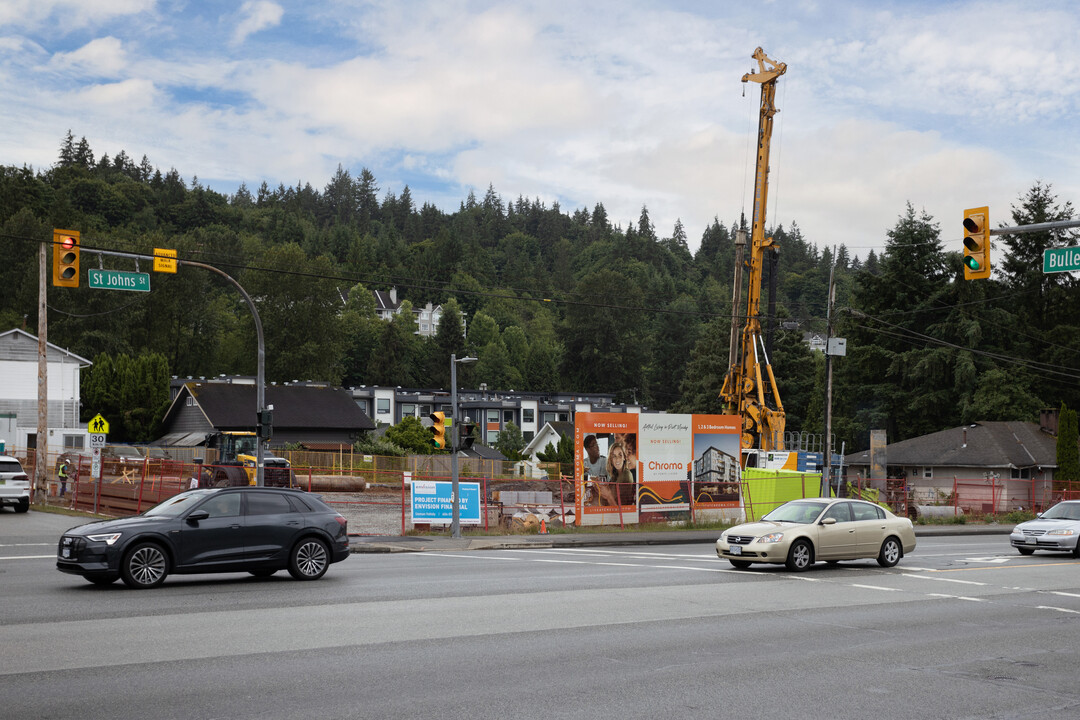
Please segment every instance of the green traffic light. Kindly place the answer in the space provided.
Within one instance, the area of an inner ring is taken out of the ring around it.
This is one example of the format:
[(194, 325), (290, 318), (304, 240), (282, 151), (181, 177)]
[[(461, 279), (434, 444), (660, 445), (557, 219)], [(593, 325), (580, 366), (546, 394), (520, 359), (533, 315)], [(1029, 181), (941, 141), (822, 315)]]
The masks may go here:
[(966, 267), (973, 271), (977, 271), (981, 269), (980, 263), (973, 257), (968, 256), (964, 258), (964, 263)]

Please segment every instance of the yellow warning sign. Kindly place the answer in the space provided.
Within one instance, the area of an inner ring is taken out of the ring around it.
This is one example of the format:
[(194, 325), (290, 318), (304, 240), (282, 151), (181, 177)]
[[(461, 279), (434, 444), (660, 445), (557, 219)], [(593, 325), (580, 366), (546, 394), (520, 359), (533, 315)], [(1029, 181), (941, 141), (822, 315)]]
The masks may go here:
[(94, 433), (107, 434), (109, 431), (109, 424), (99, 413), (88, 422), (88, 429), (90, 433)]

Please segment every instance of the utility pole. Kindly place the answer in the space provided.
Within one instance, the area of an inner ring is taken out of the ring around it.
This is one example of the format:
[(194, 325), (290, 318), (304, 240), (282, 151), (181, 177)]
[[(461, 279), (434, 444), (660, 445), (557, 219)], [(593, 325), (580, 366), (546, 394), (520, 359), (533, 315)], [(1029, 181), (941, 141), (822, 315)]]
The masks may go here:
[(825, 383), (826, 387), (825, 406), (825, 433), (824, 444), (825, 454), (821, 487), (821, 497), (828, 497), (831, 485), (832, 455), (831, 433), (832, 415), (832, 363), (831, 359), (832, 321), (832, 311), (835, 300), (835, 291), (834, 278), (836, 263), (836, 249), (834, 245), (833, 250), (833, 262), (830, 272), (827, 301), (827, 326), (825, 356)]
[(39, 245), (39, 291), (38, 314), (38, 402), (36, 438), (33, 503), (44, 503), (47, 498), (47, 465), (48, 409), (47, 376), (47, 248), (45, 242)]

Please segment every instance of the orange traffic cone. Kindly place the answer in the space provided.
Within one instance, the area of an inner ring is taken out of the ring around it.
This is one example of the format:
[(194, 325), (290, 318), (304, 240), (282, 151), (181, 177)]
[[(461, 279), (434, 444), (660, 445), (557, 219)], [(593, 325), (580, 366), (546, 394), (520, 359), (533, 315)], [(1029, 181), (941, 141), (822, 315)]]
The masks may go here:
[(542, 518), (540, 522), (540, 527), (539, 534), (549, 534), (547, 533), (546, 524), (546, 520)]

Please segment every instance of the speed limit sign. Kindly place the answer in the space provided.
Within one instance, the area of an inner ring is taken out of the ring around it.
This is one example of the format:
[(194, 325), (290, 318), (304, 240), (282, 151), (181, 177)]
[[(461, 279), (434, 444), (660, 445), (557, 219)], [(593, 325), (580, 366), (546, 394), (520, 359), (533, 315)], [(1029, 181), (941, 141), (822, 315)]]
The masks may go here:
[(106, 444), (106, 434), (102, 433), (90, 433), (90, 449), (97, 449), (104, 448)]

